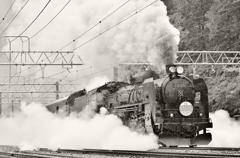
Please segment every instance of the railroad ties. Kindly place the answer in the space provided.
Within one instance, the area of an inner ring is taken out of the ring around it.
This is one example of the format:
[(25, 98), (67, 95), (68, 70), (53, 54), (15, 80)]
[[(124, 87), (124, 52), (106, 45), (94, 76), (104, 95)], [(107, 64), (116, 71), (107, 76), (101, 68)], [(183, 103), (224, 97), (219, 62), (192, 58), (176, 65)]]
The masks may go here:
[(170, 157), (179, 158), (197, 158), (195, 157), (202, 158), (233, 158), (240, 157), (240, 148), (214, 148), (208, 147), (180, 148), (182, 147), (174, 148), (162, 148), (156, 149), (149, 151), (143, 151), (121, 150), (110, 150), (88, 149), (79, 150), (61, 149), (56, 150), (58, 151), (53, 151), (49, 149), (43, 148), (41, 148), (38, 150), (29, 151), (3, 150), (0, 145), (0, 157), (6, 157), (29, 158), (49, 158), (60, 157), (67, 158), (67, 157), (71, 158), (88, 157), (92, 157), (96, 158), (104, 156), (105, 157), (119, 157), (123, 158), (132, 157), (142, 157), (140, 158), (149, 157), (157, 157), (166, 158)]

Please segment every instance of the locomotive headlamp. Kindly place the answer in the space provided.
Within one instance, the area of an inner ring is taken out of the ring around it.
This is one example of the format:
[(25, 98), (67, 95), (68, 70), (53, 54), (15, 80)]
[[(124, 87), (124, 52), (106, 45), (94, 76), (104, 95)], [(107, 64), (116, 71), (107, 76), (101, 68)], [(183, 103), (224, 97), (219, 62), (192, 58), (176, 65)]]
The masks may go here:
[(173, 118), (174, 116), (173, 112), (172, 114), (171, 112), (170, 117)]
[(182, 74), (184, 71), (183, 67), (179, 66), (178, 68), (177, 66), (177, 72), (178, 74)]
[(201, 117), (204, 115), (201, 113), (198, 115)]
[(179, 107), (179, 109), (180, 113), (184, 116), (188, 116), (192, 114), (193, 110), (193, 106), (190, 102), (186, 101), (184, 102), (182, 102)]
[(171, 66), (169, 69), (170, 72), (173, 73), (175, 72), (175, 67)]

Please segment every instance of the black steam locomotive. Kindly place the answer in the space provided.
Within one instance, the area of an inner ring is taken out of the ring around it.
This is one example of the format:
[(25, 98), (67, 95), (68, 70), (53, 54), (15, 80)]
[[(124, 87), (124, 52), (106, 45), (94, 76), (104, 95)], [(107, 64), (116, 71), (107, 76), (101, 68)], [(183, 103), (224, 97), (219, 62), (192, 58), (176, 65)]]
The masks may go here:
[(46, 106), (51, 112), (57, 112), (62, 109), (69, 113), (73, 111), (80, 112), (88, 105), (98, 113), (101, 107), (105, 107), (111, 113), (116, 115), (122, 119), (123, 123), (133, 130), (143, 133), (155, 133), (159, 138), (160, 143), (168, 146), (187, 145), (191, 146), (200, 145), (205, 145), (212, 141), (211, 133), (207, 133), (207, 128), (212, 128), (212, 123), (209, 117), (208, 102), (208, 89), (203, 79), (201, 78), (191, 80), (183, 75), (183, 69), (181, 66), (171, 65), (166, 66), (168, 75), (158, 79), (151, 77), (149, 71), (140, 76), (131, 78), (131, 84), (123, 82), (109, 82), (99, 87), (88, 92), (81, 90), (72, 94), (69, 96), (56, 101)]

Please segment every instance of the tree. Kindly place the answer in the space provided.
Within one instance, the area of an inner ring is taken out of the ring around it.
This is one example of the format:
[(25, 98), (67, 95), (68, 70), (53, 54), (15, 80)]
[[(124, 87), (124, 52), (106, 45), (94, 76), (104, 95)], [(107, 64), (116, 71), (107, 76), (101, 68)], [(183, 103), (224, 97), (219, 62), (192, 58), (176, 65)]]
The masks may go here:
[(206, 16), (209, 20), (207, 26), (210, 32), (208, 38), (209, 36), (209, 41), (211, 41), (208, 46), (213, 48), (213, 50), (239, 50), (240, 46), (239, 45), (240, 31), (239, 26), (240, 22), (240, 1), (218, 0), (214, 0), (214, 2), (212, 6), (208, 12), (207, 12)]

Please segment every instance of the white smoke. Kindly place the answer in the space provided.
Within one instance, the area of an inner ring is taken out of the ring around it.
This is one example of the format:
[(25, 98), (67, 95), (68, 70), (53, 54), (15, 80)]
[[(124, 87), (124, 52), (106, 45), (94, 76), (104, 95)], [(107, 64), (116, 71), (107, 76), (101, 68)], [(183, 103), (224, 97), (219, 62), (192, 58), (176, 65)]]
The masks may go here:
[[(139, 0), (129, 1), (121, 8), (112, 14), (111, 13), (126, 1), (118, 0), (88, 0), (74, 1), (72, 0), (62, 12), (41, 32), (36, 36), (31, 39), (31, 51), (57, 51), (59, 50), (82, 34), (101, 20), (103, 20), (100, 25), (98, 25), (80, 38), (60, 51), (70, 51), (79, 46), (135, 13), (138, 13), (97, 38), (76, 50), (74, 53), (80, 56), (85, 65), (92, 67), (92, 73), (100, 71), (122, 62), (145, 62), (147, 61), (161, 69), (164, 64), (173, 62), (176, 56), (176, 51), (179, 40), (179, 31), (170, 24), (167, 14), (166, 6), (160, 0), (140, 12), (137, 12), (151, 3), (155, 0)], [(46, 66), (44, 70), (44, 76), (41, 70), (36, 72), (41, 67), (32, 67), (26, 70), (26, 66), (21, 68), (15, 67), (20, 72), (15, 74), (15, 70), (12, 70), (12, 76), (21, 76), (20, 80), (16, 77), (12, 79), (12, 83), (23, 83), (23, 80), (31, 80), (27, 83), (54, 83), (57, 81), (62, 82), (59, 84), (69, 83), (68, 80), (75, 80), (71, 83), (83, 84), (79, 89), (83, 89), (93, 75), (90, 75), (89, 69), (85, 71), (73, 72), (80, 67), (75, 67), (64, 73), (59, 73), (64, 70), (61, 66), (57, 67)], [(3, 35), (8, 36), (18, 36), (35, 18), (46, 4), (49, 0), (30, 0), (27, 4)], [(57, 14), (60, 9), (69, 1), (65, 0), (58, 0), (56, 1), (51, 1), (44, 11), (28, 30), (22, 35), (30, 37), (38, 31)], [(28, 51), (28, 43), (17, 39), (11, 43), (11, 50), (22, 51)], [(17, 14), (20, 9), (28, 1), (24, 0), (16, 1), (11, 10), (12, 16)], [(110, 78), (111, 71), (104, 71), (101, 75)], [(6, 45), (2, 50), (9, 50), (9, 45)], [(39, 56), (32, 55), (33, 59), (37, 60)], [(79, 63), (77, 56), (73, 63)], [(14, 97), (23, 97), (14, 93)], [(14, 53), (11, 59), (15, 59)], [(10, 90), (14, 91), (17, 90), (13, 88)], [(45, 58), (44, 54), (41, 59)], [(51, 76), (58, 73), (59, 75)], [(5, 105), (5, 109), (9, 108)], [(108, 15), (111, 15), (104, 20)], [(26, 41), (26, 38), (21, 39)], [(83, 76), (90, 76), (85, 78)]]
[[(163, 2), (158, 1), (114, 28), (80, 48), (74, 53), (80, 55), (85, 64), (91, 65), (95, 69), (100, 70), (108, 66), (123, 62), (130, 61), (138, 62), (140, 61), (145, 62), (146, 60), (152, 64), (161, 68), (163, 64), (172, 63), (176, 57), (176, 52), (179, 41), (179, 31), (170, 24), (166, 8)], [(31, 39), (31, 50), (46, 51), (57, 51), (103, 19), (124, 3), (122, 0), (104, 0), (100, 2), (99, 0), (84, 0), (82, 1), (71, 1), (68, 5), (54, 21), (39, 34)], [(71, 50), (81, 45), (92, 38), (96, 36), (153, 2), (149, 0), (145, 0), (139, 1), (128, 1), (124, 6), (104, 20), (99, 25), (62, 50)], [(43, 0), (41, 1), (30, 1), (22, 11), (7, 31), (6, 35), (18, 36), (33, 20), (49, 0)], [(59, 0), (57, 1), (51, 1), (45, 10), (27, 31), (23, 34), (30, 37), (43, 27), (66, 3), (66, 0)], [(27, 41), (22, 47), (22, 41), (19, 39), (12, 42), (12, 50), (27, 50)], [(16, 1), (12, 9), (13, 13), (17, 13), (21, 7), (25, 4), (26, 0), (21, 1)], [(54, 71), (48, 69), (44, 74), (50, 74)], [(40, 73), (34, 77), (38, 78), (42, 74)], [(5, 50), (8, 50), (9, 46), (5, 46)]]
[(23, 103), (21, 107), (21, 112), (11, 118), (7, 117), (0, 117), (0, 144), (9, 145), (18, 145), (22, 149), (33, 149), (41, 147), (52, 148), (50, 149), (65, 148), (78, 149), (87, 148), (110, 149), (146, 150), (158, 147), (157, 146), (157, 137), (154, 135), (143, 135), (130, 131), (129, 128), (123, 125), (121, 120), (116, 116), (111, 114), (106, 116), (107, 110), (102, 108), (100, 114), (97, 114), (90, 118), (85, 117), (87, 111), (81, 114), (72, 114), (67, 117), (60, 117), (47, 111), (46, 108), (39, 104), (33, 103), (27, 105)]
[(97, 77), (95, 77), (90, 80), (86, 87), (87, 92), (88, 91), (103, 85), (108, 82), (110, 81), (107, 76), (100, 76), (102, 77), (99, 76)]
[(224, 110), (219, 110), (210, 115), (211, 120), (212, 118), (213, 123), (213, 127), (210, 131), (212, 134), (212, 141), (209, 145), (209, 146), (224, 147), (240, 147), (240, 133), (239, 135), (240, 129), (240, 121), (236, 121), (235, 119), (231, 118), (230, 117), (228, 112)]

